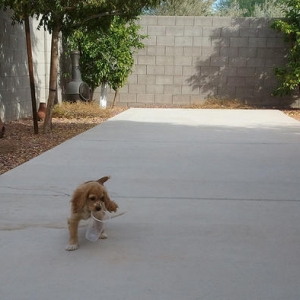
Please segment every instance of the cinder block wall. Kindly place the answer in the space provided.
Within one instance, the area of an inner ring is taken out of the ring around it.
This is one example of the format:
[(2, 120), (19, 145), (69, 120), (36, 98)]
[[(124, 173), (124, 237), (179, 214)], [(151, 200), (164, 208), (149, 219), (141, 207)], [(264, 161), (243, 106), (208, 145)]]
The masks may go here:
[[(32, 111), (30, 85), (28, 71), (28, 65), (26, 41), (24, 25), (15, 24), (13, 27), (11, 24), (11, 16), (9, 12), (0, 11), (0, 118), (5, 122), (29, 116), (32, 116)], [(36, 30), (38, 23), (37, 19), (32, 19), (30, 25), (35, 79), (37, 104), (40, 102), (46, 102), (48, 95), (49, 72), (51, 37), (48, 33), (41, 29), (40, 31)]]
[[(139, 23), (142, 27), (141, 31), (150, 37), (143, 42), (147, 45), (135, 55), (135, 67), (126, 84), (120, 91), (117, 104), (132, 106), (161, 105), (177, 105), (203, 102), (205, 99), (213, 97), (220, 98), (239, 99), (251, 104), (267, 106), (291, 105), (298, 106), (298, 101), (289, 97), (272, 97), (271, 94), (277, 84), (277, 80), (274, 74), (274, 67), (285, 65), (288, 48), (284, 41), (283, 36), (270, 29), (271, 20), (263, 18), (195, 17), (177, 17), (143, 16)], [(113, 94), (109, 92), (108, 100), (113, 100)]]

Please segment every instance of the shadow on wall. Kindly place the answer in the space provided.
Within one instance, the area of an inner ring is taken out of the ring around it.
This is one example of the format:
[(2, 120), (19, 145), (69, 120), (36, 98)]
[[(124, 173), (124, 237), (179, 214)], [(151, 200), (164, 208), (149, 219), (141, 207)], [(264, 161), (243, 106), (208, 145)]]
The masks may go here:
[(272, 29), (268, 29), (269, 25), (265, 23), (262, 30), (259, 25), (262, 19), (255, 19), (247, 18), (246, 20), (250, 22), (250, 27), (242, 27), (240, 23), (240, 19), (233, 19), (234, 24), (230, 27), (215, 28), (211, 34), (211, 40), (212, 48), (208, 48), (202, 47), (202, 56), (198, 60), (195, 67), (196, 71), (187, 81), (193, 90), (199, 89), (199, 94), (205, 94), (209, 97), (238, 99), (249, 105), (262, 106), (293, 106), (298, 99), (298, 96), (275, 97), (271, 95), (274, 89), (277, 85), (277, 79), (274, 73), (274, 68), (280, 66), (284, 66), (287, 58), (288, 45), (284, 43), (284, 39)]
[[(32, 110), (29, 75), (25, 28), (25, 24), (18, 24), (12, 25), (11, 14), (12, 13), (0, 11), (0, 19), (4, 29), (0, 31), (0, 55), (1, 59), (0, 70), (0, 116), (3, 121), (8, 121), (32, 115)], [(39, 42), (39, 37), (34, 33), (36, 30), (30, 22), (31, 38), (31, 43), (33, 55), (36, 95), (37, 100), (41, 98), (42, 81), (40, 73), (38, 72), (41, 64), (38, 56), (40, 50), (38, 46)]]

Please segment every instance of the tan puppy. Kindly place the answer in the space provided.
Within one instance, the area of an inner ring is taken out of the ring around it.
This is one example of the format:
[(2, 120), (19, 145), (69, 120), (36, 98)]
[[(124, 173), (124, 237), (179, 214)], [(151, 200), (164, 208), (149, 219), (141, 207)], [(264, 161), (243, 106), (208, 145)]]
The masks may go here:
[[(71, 215), (68, 219), (68, 225), (70, 234), (69, 243), (65, 250), (70, 251), (75, 250), (79, 247), (78, 240), (78, 226), (81, 219), (86, 220), (91, 217), (91, 212), (101, 211), (104, 208), (110, 212), (114, 212), (118, 210), (118, 205), (113, 201), (109, 197), (106, 189), (103, 184), (111, 177), (105, 176), (96, 181), (89, 181), (82, 184), (74, 191), (71, 201)], [(104, 232), (103, 238), (107, 237)]]

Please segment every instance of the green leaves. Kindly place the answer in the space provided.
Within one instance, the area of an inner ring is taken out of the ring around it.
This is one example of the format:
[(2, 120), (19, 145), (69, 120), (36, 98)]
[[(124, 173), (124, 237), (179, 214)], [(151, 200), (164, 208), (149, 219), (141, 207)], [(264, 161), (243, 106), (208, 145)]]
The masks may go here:
[(275, 69), (275, 74), (278, 80), (278, 86), (272, 95), (280, 95), (280, 96), (292, 94), (297, 88), (299, 93), (300, 81), (300, 0), (288, 0), (286, 3), (287, 7), (285, 10), (285, 18), (281, 20), (275, 20), (271, 26), (275, 30), (284, 34), (286, 40), (290, 42), (291, 47), (289, 51), (288, 57), (288, 61), (285, 67)]
[(127, 22), (123, 19), (115, 16), (107, 32), (98, 27), (88, 30), (83, 28), (76, 30), (73, 35), (69, 36), (68, 41), (70, 47), (74, 49), (80, 49), (81, 53), (80, 63), (83, 80), (93, 89), (101, 85), (101, 83), (106, 82), (115, 90), (121, 88), (125, 83), (132, 69), (134, 62), (133, 55), (136, 50), (144, 47), (142, 40), (147, 37), (138, 33), (140, 27), (136, 25), (133, 20)]

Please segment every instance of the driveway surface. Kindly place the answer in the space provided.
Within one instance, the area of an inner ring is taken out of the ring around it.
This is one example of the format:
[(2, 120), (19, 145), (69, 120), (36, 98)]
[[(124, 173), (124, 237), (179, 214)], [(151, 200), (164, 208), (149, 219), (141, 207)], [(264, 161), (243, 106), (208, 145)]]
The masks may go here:
[[(7, 300), (80, 300), (84, 299), (141, 300), (300, 300), (300, 123), (277, 110), (206, 110), (172, 109), (130, 109), (94, 128), (69, 140), (34, 159), (0, 176), (0, 299)], [(99, 178), (105, 175), (112, 175), (106, 185), (110, 195), (127, 213), (110, 221), (107, 227), (108, 239), (92, 243), (85, 239), (85, 222), (81, 226), (79, 231), (80, 249), (70, 252), (64, 251), (68, 241), (67, 219), (69, 215), (71, 195), (76, 186), (85, 181)]]

